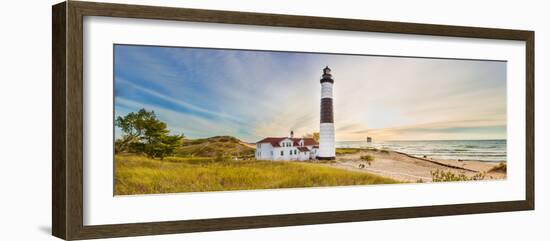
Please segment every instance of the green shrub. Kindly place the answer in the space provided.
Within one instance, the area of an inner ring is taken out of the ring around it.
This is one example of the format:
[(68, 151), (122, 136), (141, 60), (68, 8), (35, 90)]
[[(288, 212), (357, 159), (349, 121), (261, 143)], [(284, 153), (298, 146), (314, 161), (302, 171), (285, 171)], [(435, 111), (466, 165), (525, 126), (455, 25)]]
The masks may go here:
[(214, 159), (214, 162), (224, 162), (229, 160), (229, 158), (225, 157), (222, 153), (218, 153)]
[(504, 162), (502, 162), (500, 163), (496, 166), (490, 169), (489, 172), (499, 172), (506, 173), (507, 171), (507, 164)]
[(361, 160), (366, 161), (369, 166), (371, 166), (372, 162), (374, 162), (375, 159), (374, 158), (372, 155), (364, 155), (360, 157)]
[(462, 181), (483, 180), (485, 179), (485, 172), (480, 172), (471, 177), (467, 177), (464, 173), (457, 174), (453, 173), (454, 172), (439, 170), (439, 169), (435, 171), (430, 171), (432, 178), (433, 182), (443, 182)]
[(469, 179), (469, 180), (473, 180), (475, 181), (480, 180), (484, 180), (486, 176), (486, 173), (484, 172), (480, 172), (476, 174)]

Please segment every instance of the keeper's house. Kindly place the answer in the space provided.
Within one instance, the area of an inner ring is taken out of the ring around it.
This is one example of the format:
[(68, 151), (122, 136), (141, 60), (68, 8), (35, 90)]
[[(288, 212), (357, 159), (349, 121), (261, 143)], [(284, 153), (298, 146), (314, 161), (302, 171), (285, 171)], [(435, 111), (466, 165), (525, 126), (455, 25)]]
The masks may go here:
[(315, 159), (320, 145), (312, 138), (293, 138), (293, 133), (292, 131), (290, 137), (267, 137), (256, 143), (256, 151), (255, 156), (257, 160), (295, 160), (302, 161)]

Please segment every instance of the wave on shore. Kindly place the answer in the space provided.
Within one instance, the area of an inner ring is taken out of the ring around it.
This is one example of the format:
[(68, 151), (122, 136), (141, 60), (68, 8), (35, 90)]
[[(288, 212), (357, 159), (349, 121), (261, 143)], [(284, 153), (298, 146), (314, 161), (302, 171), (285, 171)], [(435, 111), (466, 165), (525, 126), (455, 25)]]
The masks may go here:
[(369, 148), (386, 149), (406, 153), (413, 156), (449, 160), (473, 160), (495, 162), (501, 162), (506, 161), (506, 140), (431, 140), (427, 141), (386, 141), (369, 143), (365, 141), (342, 141), (336, 143), (337, 147), (342, 148)]

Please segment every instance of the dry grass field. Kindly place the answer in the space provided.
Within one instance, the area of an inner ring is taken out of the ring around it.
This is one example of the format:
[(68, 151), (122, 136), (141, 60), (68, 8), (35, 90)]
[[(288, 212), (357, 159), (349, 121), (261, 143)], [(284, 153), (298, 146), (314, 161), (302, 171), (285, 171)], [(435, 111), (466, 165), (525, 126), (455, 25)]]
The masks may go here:
[(115, 195), (149, 194), (191, 192), (221, 191), (238, 190), (288, 188), (380, 184), (396, 183), (396, 181), (373, 174), (339, 169), (316, 163), (292, 162), (281, 162), (250, 160), (233, 161), (228, 159), (207, 157), (168, 157), (163, 160), (148, 158), (144, 156), (132, 154), (115, 155)]

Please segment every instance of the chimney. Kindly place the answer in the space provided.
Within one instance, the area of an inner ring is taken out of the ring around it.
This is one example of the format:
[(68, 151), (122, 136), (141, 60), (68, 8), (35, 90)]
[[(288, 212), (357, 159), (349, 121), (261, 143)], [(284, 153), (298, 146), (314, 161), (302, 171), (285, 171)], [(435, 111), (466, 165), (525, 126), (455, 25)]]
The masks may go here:
[(293, 138), (294, 134), (294, 132), (292, 130), (290, 133), (290, 138)]

